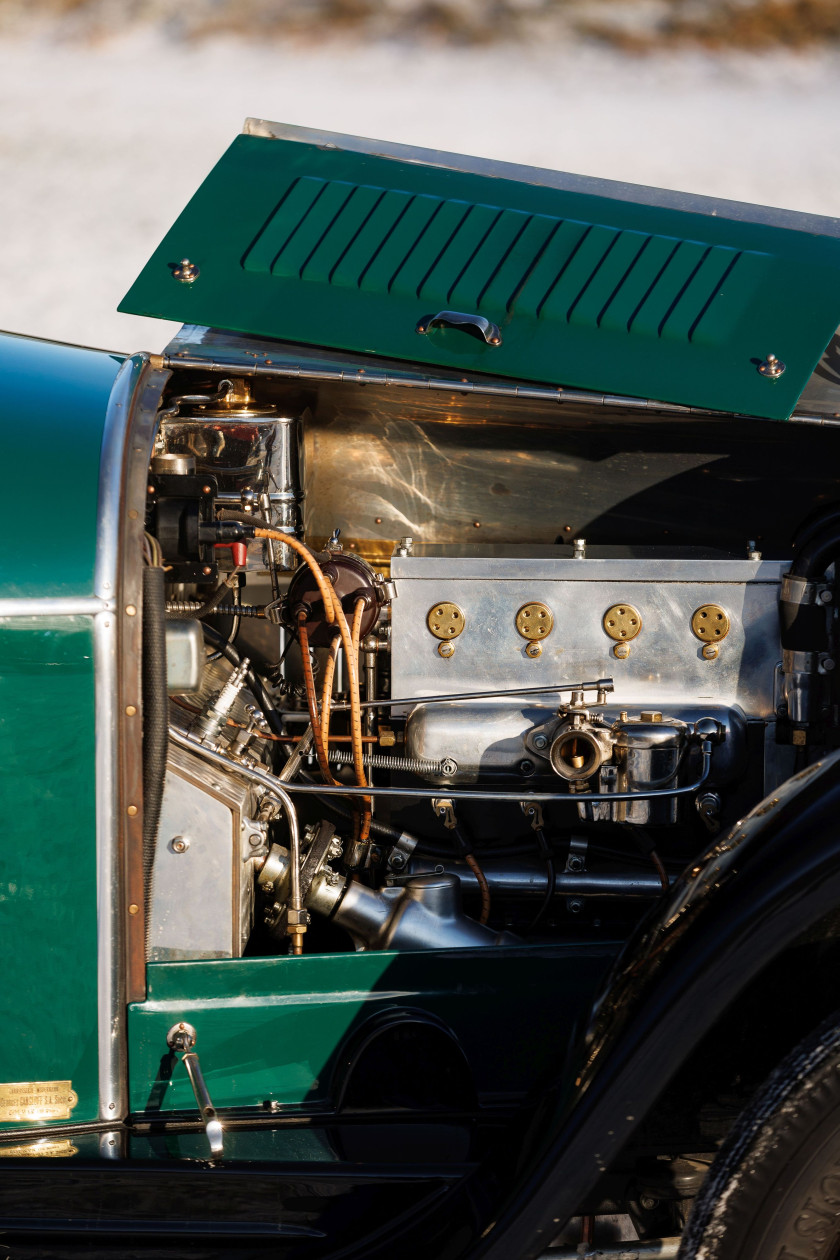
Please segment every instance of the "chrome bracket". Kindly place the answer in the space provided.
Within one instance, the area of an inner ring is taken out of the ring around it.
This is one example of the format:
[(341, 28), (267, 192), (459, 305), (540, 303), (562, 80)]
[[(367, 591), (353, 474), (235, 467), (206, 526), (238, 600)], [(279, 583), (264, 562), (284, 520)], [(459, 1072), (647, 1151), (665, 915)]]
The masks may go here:
[(223, 1154), (223, 1129), (209, 1095), (200, 1066), (198, 1055), (194, 1052), (197, 1036), (195, 1028), (186, 1022), (180, 1022), (169, 1029), (166, 1038), (167, 1045), (172, 1052), (180, 1055), (187, 1072), (200, 1115), (203, 1122), (213, 1158), (220, 1158)]

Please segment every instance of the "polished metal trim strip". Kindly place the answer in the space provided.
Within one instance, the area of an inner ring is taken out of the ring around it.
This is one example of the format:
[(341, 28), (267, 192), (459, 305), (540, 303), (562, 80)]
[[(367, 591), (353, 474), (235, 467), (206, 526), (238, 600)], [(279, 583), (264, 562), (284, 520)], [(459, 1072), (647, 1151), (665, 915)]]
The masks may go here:
[(122, 894), (118, 778), (118, 614), (116, 600), (118, 593), (122, 475), (132, 402), (141, 380), (148, 370), (148, 355), (138, 354), (124, 361), (115, 379), (106, 410), (101, 452), (97, 517), (98, 522), (94, 588), (98, 596), (110, 602), (94, 619), (96, 794), (98, 1075), (99, 1119), (113, 1123), (123, 1118), (128, 1109)]
[(97, 546), (94, 579), (94, 590), (101, 599), (114, 599), (117, 589), (122, 473), (128, 416), (140, 380), (147, 367), (149, 355), (137, 354), (126, 360), (120, 368), (114, 382), (107, 406), (101, 451), (98, 509)]
[(382, 385), (392, 388), (422, 389), (452, 393), (581, 405), (652, 410), (658, 413), (716, 417), (733, 414), (629, 396), (603, 394), (559, 387), (495, 384), (471, 381), (467, 379), (451, 380), (422, 376), (395, 376), (366, 366), (365, 371), (314, 367), (298, 363), (268, 365), (255, 355), (252, 362), (229, 360), (181, 351), (176, 354), (162, 356), (163, 365), (171, 369), (183, 368), (233, 373), (245, 375), (341, 383), (353, 383), (367, 387)]
[(132, 414), (149, 374), (150, 355), (143, 353), (126, 360), (117, 374), (107, 406), (101, 451), (98, 505), (97, 549), (94, 580), (98, 606), (94, 620), (97, 890), (98, 923), (97, 968), (99, 1118), (112, 1124), (126, 1115), (128, 1104), (127, 1081), (125, 952), (119, 798), (119, 690), (118, 685), (120, 546), (122, 520), (122, 483)]
[(308, 144), (324, 149), (347, 151), (533, 185), (640, 204), (831, 237), (840, 237), (840, 218), (830, 217), (709, 197), (696, 194), (627, 183), (438, 150), (429, 150), (397, 143), (295, 126), (248, 117), (243, 124), (243, 134)]
[(122, 917), (121, 906), (117, 778), (117, 613), (100, 611), (94, 619), (96, 804), (97, 921), (98, 927), (97, 958), (99, 1106), (99, 1120), (120, 1121), (127, 1111), (126, 1064), (121, 936)]
[(86, 597), (37, 597), (16, 599), (12, 598), (0, 598), (0, 619), (22, 617), (26, 618), (39, 617), (50, 618), (68, 616), (94, 616), (101, 612), (113, 612), (116, 606), (115, 601), (90, 596)]

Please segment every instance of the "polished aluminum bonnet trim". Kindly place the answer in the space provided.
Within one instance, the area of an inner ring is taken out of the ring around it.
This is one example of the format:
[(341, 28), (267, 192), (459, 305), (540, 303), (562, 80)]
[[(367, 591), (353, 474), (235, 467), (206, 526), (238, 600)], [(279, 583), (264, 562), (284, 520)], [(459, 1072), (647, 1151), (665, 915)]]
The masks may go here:
[(97, 922), (99, 1119), (121, 1120), (126, 1113), (125, 1071), (126, 1059), (125, 1044), (122, 953), (120, 941), (121, 917), (117, 792), (117, 725), (115, 707), (117, 689), (116, 614), (102, 611), (94, 619), (97, 899)]
[[(97, 953), (99, 1114), (101, 1120), (121, 1120), (127, 1112), (126, 1047), (118, 793), (117, 616), (114, 611), (102, 612), (94, 618), (96, 793), (96, 826), (98, 933)], [(120, 514), (123, 458), (132, 400), (148, 367), (148, 356), (138, 355), (125, 361), (116, 377), (106, 411), (100, 469), (95, 590), (112, 602), (117, 592)]]
[(10, 598), (0, 598), (0, 619), (23, 617), (28, 618), (37, 617), (52, 618), (56, 617), (93, 616), (101, 612), (113, 612), (116, 606), (114, 600), (104, 600), (97, 597), (29, 597), (20, 599)]
[[(155, 363), (170, 369), (183, 368), (256, 377), (358, 385), (475, 395), (481, 397), (555, 403), (566, 405), (641, 410), (667, 415), (720, 417), (730, 415), (740, 419), (762, 419), (734, 413), (716, 411), (650, 399), (553, 386), (528, 385), (500, 380), (436, 377), (407, 369), (389, 369), (377, 366), (377, 359), (365, 356), (327, 359), (305, 358), (297, 348), (282, 342), (269, 343), (198, 325), (183, 325), (161, 355), (152, 357)], [(840, 425), (840, 420), (809, 413), (793, 413), (787, 422), (833, 426)]]
[(125, 449), (130, 433), (132, 415), (136, 406), (157, 407), (161, 389), (144, 390), (154, 373), (150, 371), (150, 355), (141, 353), (125, 361), (116, 377), (107, 406), (101, 452), (95, 585), (101, 607), (94, 619), (96, 758), (96, 826), (98, 935), (97, 958), (99, 1102), (100, 1120), (123, 1120), (128, 1110), (122, 874), (119, 831), (118, 692), (118, 625), (115, 599), (118, 589), (122, 483)]
[(127, 434), (127, 421), (132, 401), (139, 382), (148, 365), (149, 355), (135, 355), (124, 362), (116, 376), (107, 406), (101, 454), (99, 492), (97, 512), (98, 525), (94, 585), (95, 592), (101, 599), (114, 599), (117, 587), (120, 508), (124, 440)]
[[(714, 416), (731, 414), (655, 400), (554, 386), (529, 385), (495, 380), (471, 380), (465, 377), (434, 377), (406, 369), (390, 370), (378, 367), (375, 359), (360, 356), (344, 365), (341, 360), (308, 360), (284, 355), (286, 343), (261, 343), (252, 339), (243, 340), (236, 334), (224, 334), (227, 340), (204, 349), (202, 343), (206, 334), (217, 335), (217, 330), (195, 325), (184, 325), (166, 348), (163, 355), (154, 357), (153, 361), (170, 369), (183, 368), (259, 377), (333, 383), (356, 384), (362, 387), (380, 386), (491, 397), (563, 404), (639, 409), (668, 414)], [(299, 347), (289, 348), (300, 355)]]

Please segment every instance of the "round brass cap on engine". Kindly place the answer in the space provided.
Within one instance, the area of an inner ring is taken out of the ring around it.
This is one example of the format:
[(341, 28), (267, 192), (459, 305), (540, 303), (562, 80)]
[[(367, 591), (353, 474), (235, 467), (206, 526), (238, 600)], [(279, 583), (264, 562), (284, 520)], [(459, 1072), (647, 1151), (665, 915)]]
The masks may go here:
[(691, 620), (691, 628), (695, 636), (705, 643), (713, 643), (726, 637), (730, 629), (730, 620), (727, 613), (719, 604), (705, 604), (694, 611)]
[(532, 642), (545, 638), (552, 630), (554, 621), (552, 612), (543, 602), (533, 601), (522, 606), (516, 614), (515, 623), (518, 633), (524, 638)]
[(446, 641), (458, 637), (465, 628), (465, 616), (463, 611), (457, 604), (447, 601), (442, 601), (432, 606), (427, 616), (427, 626), (432, 635), (437, 639)]
[(616, 642), (627, 642), (635, 638), (642, 630), (642, 620), (641, 615), (635, 607), (629, 604), (617, 604), (610, 607), (603, 616), (603, 627), (607, 635)]

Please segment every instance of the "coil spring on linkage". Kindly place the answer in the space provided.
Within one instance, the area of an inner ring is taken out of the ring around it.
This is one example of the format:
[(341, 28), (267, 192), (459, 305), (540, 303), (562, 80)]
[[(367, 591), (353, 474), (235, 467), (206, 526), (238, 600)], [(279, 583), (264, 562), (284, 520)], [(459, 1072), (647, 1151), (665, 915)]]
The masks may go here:
[[(260, 606), (222, 604), (213, 609), (213, 615), (239, 616), (253, 618), (265, 618), (264, 608)], [(197, 612), (202, 606), (199, 601), (167, 601), (166, 612), (171, 614), (186, 615)]]
[[(385, 755), (364, 752), (364, 764), (375, 769), (387, 769), (414, 773), (419, 775), (440, 776), (450, 776), (457, 771), (457, 764), (448, 758), (442, 761), (430, 761), (418, 758)], [(338, 764), (353, 765), (353, 752), (348, 749), (328, 749), (328, 761)]]

